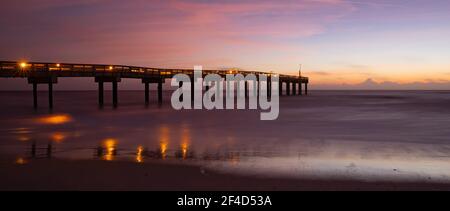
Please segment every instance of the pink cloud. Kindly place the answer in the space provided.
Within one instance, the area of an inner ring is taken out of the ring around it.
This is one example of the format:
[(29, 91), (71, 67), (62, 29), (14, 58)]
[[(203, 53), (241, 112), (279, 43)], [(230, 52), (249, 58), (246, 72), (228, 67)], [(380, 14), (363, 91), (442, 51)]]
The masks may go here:
[[(244, 54), (259, 54), (263, 51), (272, 51), (281, 54), (292, 53), (299, 49), (300, 45), (292, 44), (292, 40), (308, 37), (323, 33), (329, 24), (337, 20), (353, 9), (350, 3), (338, 0), (266, 1), (211, 1), (207, 2), (175, 0), (171, 1), (145, 1), (137, 0), (133, 2), (94, 0), (72, 2), (55, 0), (46, 0), (33, 2), (15, 1), (4, 6), (4, 10), (9, 12), (6, 16), (17, 24), (7, 27), (1, 34), (19, 34), (19, 36), (8, 36), (0, 42), (4, 47), (14, 47), (13, 52), (0, 56), (25, 57), (35, 60), (55, 60), (112, 63), (130, 63), (140, 65), (157, 65), (161, 66), (165, 63), (176, 63), (180, 66), (189, 66), (195, 61), (236, 61)], [(216, 64), (217, 66), (228, 65), (237, 66), (241, 64)], [(42, 49), (46, 52), (43, 56)], [(17, 15), (19, 10), (21, 15)]]

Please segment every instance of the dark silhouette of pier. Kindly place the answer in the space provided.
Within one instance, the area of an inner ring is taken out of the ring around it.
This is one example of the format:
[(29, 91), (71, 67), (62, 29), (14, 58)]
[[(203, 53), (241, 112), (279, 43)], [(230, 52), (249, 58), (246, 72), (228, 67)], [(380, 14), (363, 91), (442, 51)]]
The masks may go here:
[[(156, 68), (143, 67), (119, 65), (91, 64), (46, 63), (34, 62), (0, 61), (0, 77), (7, 78), (12, 78), (16, 77), (23, 78), (28, 78), (28, 83), (33, 85), (33, 104), (36, 109), (38, 105), (37, 96), (37, 84), (48, 84), (48, 93), (49, 107), (53, 108), (53, 84), (57, 84), (57, 79), (61, 77), (94, 77), (97, 84), (98, 82), (98, 102), (101, 107), (104, 103), (104, 83), (112, 83), (112, 99), (114, 108), (118, 106), (118, 84), (122, 78), (128, 78), (141, 79), (145, 89), (145, 103), (149, 104), (149, 84), (157, 84), (157, 98), (159, 103), (162, 104), (162, 89), (166, 79), (171, 78), (175, 75), (181, 73), (188, 75), (192, 78), (194, 77), (194, 69), (178, 69)], [(286, 95), (307, 95), (309, 78), (307, 77), (278, 74), (280, 80), (279, 87), (279, 94), (283, 96), (283, 87), (286, 91)], [(259, 82), (259, 75), (263, 74), (269, 77), (275, 73), (251, 71), (229, 70), (203, 70), (203, 77), (208, 74), (217, 74), (224, 77), (228, 74), (241, 74), (245, 76), (249, 74), (253, 74), (257, 76), (257, 82)], [(245, 82), (245, 94), (248, 98), (248, 84)], [(266, 87), (271, 90), (271, 84), (269, 79)], [(270, 96), (270, 90), (267, 94)]]

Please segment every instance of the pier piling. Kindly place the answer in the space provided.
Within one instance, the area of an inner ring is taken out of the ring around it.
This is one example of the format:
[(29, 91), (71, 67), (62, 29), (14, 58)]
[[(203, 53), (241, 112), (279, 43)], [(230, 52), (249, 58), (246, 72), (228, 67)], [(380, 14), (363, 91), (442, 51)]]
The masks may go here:
[[(118, 83), (124, 78), (142, 79), (145, 87), (145, 102), (147, 106), (150, 101), (150, 84), (157, 83), (158, 104), (162, 104), (163, 99), (163, 83), (177, 74), (185, 74), (194, 78), (194, 70), (187, 69), (152, 68), (131, 66), (99, 64), (72, 64), (31, 62), (9, 61), (0, 61), (1, 77), (16, 77), (28, 78), (28, 83), (32, 85), (33, 93), (33, 106), (36, 110), (38, 106), (38, 84), (48, 84), (48, 96), (49, 108), (53, 108), (53, 84), (57, 83), (57, 77), (94, 77), (97, 84), (98, 82), (98, 103), (101, 108), (104, 104), (104, 83), (112, 83), (112, 99), (114, 108), (118, 107)], [(248, 98), (252, 93), (252, 96), (257, 97), (263, 92), (260, 91), (267, 91), (267, 98), (272, 97), (272, 90), (271, 73), (263, 72), (220, 70), (206, 70), (202, 74), (202, 78), (209, 74), (217, 74), (225, 78), (231, 72), (235, 74), (247, 75), (251, 74), (256, 76), (256, 81), (251, 80), (252, 84), (250, 89), (249, 81), (245, 81), (244, 85), (234, 85), (235, 89), (239, 91), (235, 96)], [(308, 77), (279, 74), (279, 96), (286, 95), (308, 95)], [(192, 100), (195, 100), (195, 82), (193, 78), (190, 86)], [(262, 83), (259, 79), (259, 75), (266, 75), (268, 79), (267, 84)], [(203, 92), (207, 92), (210, 88), (210, 85), (202, 84)], [(239, 96), (241, 91), (236, 88), (244, 89), (245, 96)], [(181, 94), (179, 99), (183, 100), (183, 94)], [(180, 82), (181, 88), (184, 82)], [(282, 92), (286, 85), (286, 91)], [(232, 94), (228, 91), (228, 95)]]
[(118, 105), (118, 82), (122, 81), (121, 80), (119, 77), (101, 76), (97, 76), (99, 77), (95, 77), (95, 82), (99, 83), (98, 84), (99, 98), (99, 106), (102, 107), (103, 107), (104, 101), (104, 83), (107, 82), (111, 82), (112, 84), (112, 96), (113, 106), (115, 109)]
[(245, 95), (244, 93), (245, 98), (248, 98), (249, 96), (249, 87), (248, 89), (249, 85), (248, 87), (248, 81), (245, 81), (244, 83), (244, 87)]
[(118, 85), (116, 80), (115, 79), (112, 83), (112, 87), (113, 106), (115, 109), (118, 105)]
[(260, 90), (260, 82), (258, 77), (255, 83), (256, 83), (256, 91), (255, 89), (256, 92), (255, 93), (257, 98), (259, 98)]
[(280, 84), (278, 84), (279, 86), (279, 96), (282, 96), (283, 94), (283, 81), (280, 80), (278, 83)]
[(103, 107), (104, 103), (104, 90), (103, 81), (99, 81), (101, 82), (98, 82), (98, 102), (100, 107)]
[(37, 83), (33, 83), (33, 105), (36, 110), (38, 106), (37, 95)]
[(52, 109), (53, 107), (53, 84), (56, 83), (57, 83), (57, 78), (46, 75), (42, 76), (37, 76), (29, 77), (28, 79), (28, 83), (33, 85), (33, 105), (35, 109), (36, 109), (38, 105), (37, 92), (37, 85), (40, 84), (47, 84), (48, 86), (48, 94), (49, 108)]
[(305, 83), (305, 95), (308, 95), (308, 83)]
[(144, 83), (145, 87), (145, 104), (148, 105), (149, 103), (149, 83), (147, 82)]
[(50, 82), (48, 84), (48, 92), (49, 108), (52, 109), (53, 107), (53, 84), (54, 83)]
[(289, 96), (290, 96), (290, 90), (291, 92), (290, 88), (291, 89), (290, 83), (288, 80), (286, 83), (286, 95)]
[(50, 142), (47, 146), (46, 153), (47, 158), (49, 158), (49, 160), (52, 156), (52, 154), (53, 148), (51, 143)]
[(197, 80), (193, 77), (192, 79), (191, 77), (191, 83), (190, 81), (191, 89), (191, 100), (194, 101), (195, 99), (194, 92), (195, 94), (195, 80)]
[(303, 86), (301, 81), (300, 80), (299, 85), (298, 90), (299, 88), (298, 92), (300, 92), (297, 94), (302, 95), (303, 95), (302, 90), (302, 86)]
[(292, 93), (293, 95), (297, 95), (297, 89), (296, 85), (297, 87), (297, 82), (294, 81), (292, 84)]
[(157, 90), (158, 92), (158, 103), (161, 104), (162, 104), (162, 82), (163, 84), (162, 80), (164, 79), (160, 79), (158, 82)]
[[(179, 98), (180, 102), (183, 101), (184, 97), (182, 93)], [(183, 81), (180, 81), (179, 83), (179, 87), (182, 88), (183, 86)]]
[(31, 147), (31, 157), (34, 158), (36, 157), (36, 143), (37, 142), (33, 141)]

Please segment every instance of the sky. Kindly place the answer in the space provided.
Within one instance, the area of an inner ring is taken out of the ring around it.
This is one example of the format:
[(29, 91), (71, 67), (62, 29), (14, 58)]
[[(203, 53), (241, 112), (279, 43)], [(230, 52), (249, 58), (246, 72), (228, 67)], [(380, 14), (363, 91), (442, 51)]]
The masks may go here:
[[(29, 61), (116, 64), (174, 68), (191, 68), (195, 65), (203, 65), (206, 69), (235, 67), (247, 70), (269, 71), (298, 75), (299, 63), (303, 65), (302, 74), (310, 77), (312, 88), (323, 89), (389, 89), (393, 87), (397, 89), (442, 89), (450, 85), (450, 0), (280, 0), (276, 1), (258, 0), (83, 0), (76, 1), (57, 0), (17, 0), (0, 2), (0, 60), (24, 60)], [(0, 89), (20, 88), (26, 85), (1, 79)], [(90, 80), (75, 80), (79, 87), (93, 87)]]

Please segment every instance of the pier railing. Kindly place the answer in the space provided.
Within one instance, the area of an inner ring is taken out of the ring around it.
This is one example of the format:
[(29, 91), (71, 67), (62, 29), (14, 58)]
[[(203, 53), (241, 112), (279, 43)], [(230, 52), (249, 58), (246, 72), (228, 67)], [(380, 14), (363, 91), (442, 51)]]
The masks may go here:
[[(50, 74), (56, 77), (94, 77), (98, 75), (117, 75), (124, 78), (132, 78), (155, 77), (170, 78), (179, 73), (190, 75), (192, 75), (194, 71), (193, 69), (185, 69), (157, 68), (121, 65), (95, 64), (56, 63), (28, 62), (4, 61), (0, 61), (0, 77), (28, 77), (45, 73)], [(241, 74), (245, 75), (250, 74), (261, 75), (259, 74), (268, 75), (273, 75), (275, 74), (279, 76), (281, 80), (290, 80), (297, 81), (299, 80), (304, 83), (308, 82), (308, 77), (304, 77), (282, 74), (278, 74), (270, 72), (252, 71), (247, 71), (228, 69), (230, 70), (203, 70), (203, 74), (218, 74), (222, 76), (229, 74)]]

